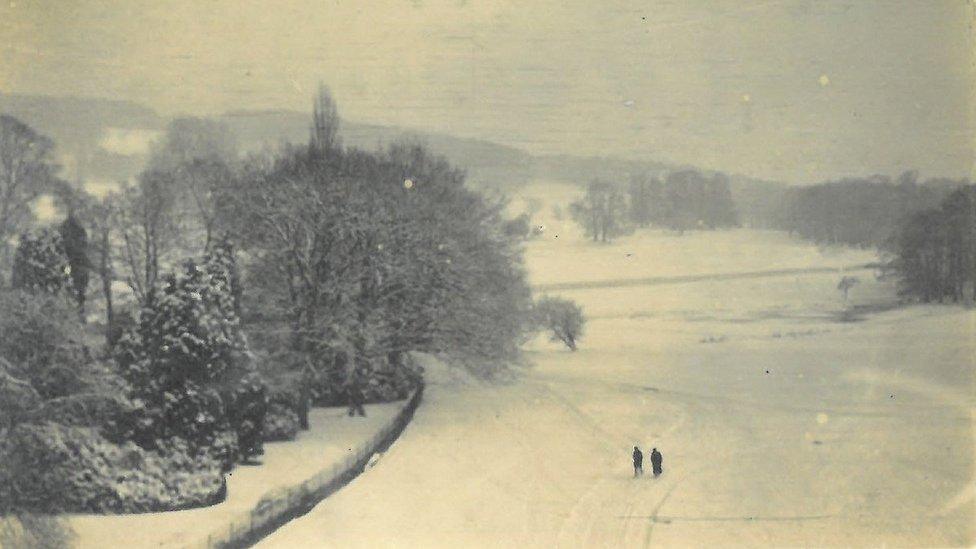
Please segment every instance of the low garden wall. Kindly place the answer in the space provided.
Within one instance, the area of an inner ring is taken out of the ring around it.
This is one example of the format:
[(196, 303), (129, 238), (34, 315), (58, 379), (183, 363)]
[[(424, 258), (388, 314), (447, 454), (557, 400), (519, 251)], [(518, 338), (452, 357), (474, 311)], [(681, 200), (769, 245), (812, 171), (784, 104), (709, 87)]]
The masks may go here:
[(202, 547), (226, 549), (249, 546), (289, 521), (308, 512), (321, 501), (347, 484), (364, 471), (366, 465), (374, 454), (385, 451), (400, 435), (412, 418), (422, 399), (424, 387), (422, 383), (410, 396), (401, 410), (365, 443), (359, 446), (344, 459), (298, 485), (273, 492), (262, 498), (250, 512), (230, 522), (224, 533), (209, 536)]

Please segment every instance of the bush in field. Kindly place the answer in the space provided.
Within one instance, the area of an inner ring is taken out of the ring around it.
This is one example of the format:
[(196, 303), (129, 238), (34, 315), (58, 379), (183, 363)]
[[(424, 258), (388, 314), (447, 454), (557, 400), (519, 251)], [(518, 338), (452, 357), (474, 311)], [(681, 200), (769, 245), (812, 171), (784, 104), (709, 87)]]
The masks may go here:
[(555, 341), (561, 341), (572, 351), (577, 350), (577, 342), (582, 335), (585, 321), (581, 308), (572, 301), (560, 298), (548, 297), (543, 297), (535, 303), (535, 316), (539, 325), (544, 329), (550, 332), (550, 340)]
[(0, 514), (15, 510), (45, 513), (81, 512), (140, 512), (174, 510), (218, 503), (224, 499), (226, 490), (219, 463), (204, 455), (191, 456), (188, 446), (177, 443), (163, 446), (157, 451), (149, 452), (131, 443), (117, 445), (106, 440), (93, 428), (65, 426), (50, 422), (36, 424), (23, 424), (12, 430), (0, 443), (0, 460), (4, 465), (0, 470)]
[(44, 228), (34, 234), (24, 233), (21, 237), (15, 255), (11, 282), (14, 288), (35, 292), (39, 291), (54, 294), (60, 293), (71, 285), (70, 271), (71, 271), (60, 234), (56, 231)]
[(516, 217), (506, 221), (502, 225), (502, 229), (505, 235), (511, 238), (521, 240), (528, 240), (538, 234), (532, 225), (530, 217), (528, 213), (523, 213)]
[[(228, 248), (215, 247), (202, 264), (187, 262), (181, 272), (169, 276), (162, 289), (150, 291), (135, 329), (125, 335), (116, 347), (116, 359), (132, 389), (132, 398), (138, 401), (140, 411), (132, 418), (129, 427), (133, 439), (144, 448), (155, 449), (164, 441), (175, 438), (185, 440), (193, 451), (204, 451), (220, 458), (225, 467), (229, 467), (243, 450), (245, 458), (260, 452), (260, 440), (254, 433), (260, 433), (264, 410), (262, 389), (256, 387), (259, 382), (249, 377), (252, 371), (246, 343), (237, 318), (233, 271), (229, 270)], [(245, 446), (240, 448), (242, 438)]]

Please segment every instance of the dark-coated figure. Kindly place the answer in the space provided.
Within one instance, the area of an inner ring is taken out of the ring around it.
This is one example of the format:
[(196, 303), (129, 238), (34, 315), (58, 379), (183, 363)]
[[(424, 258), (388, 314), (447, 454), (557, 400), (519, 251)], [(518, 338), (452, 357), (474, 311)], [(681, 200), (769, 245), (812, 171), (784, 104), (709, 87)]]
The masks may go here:
[(636, 445), (633, 450), (633, 458), (634, 474), (635, 478), (643, 474), (642, 464), (643, 460), (643, 454)]
[(653, 473), (655, 477), (656, 477), (662, 474), (663, 470), (662, 466), (663, 462), (663, 457), (661, 453), (655, 448), (653, 448), (651, 454), (651, 460)]

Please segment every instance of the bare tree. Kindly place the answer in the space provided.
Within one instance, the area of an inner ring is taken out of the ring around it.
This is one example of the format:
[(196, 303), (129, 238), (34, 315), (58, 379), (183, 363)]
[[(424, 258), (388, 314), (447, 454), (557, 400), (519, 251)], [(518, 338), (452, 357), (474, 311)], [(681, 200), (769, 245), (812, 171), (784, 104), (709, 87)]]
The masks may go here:
[(233, 162), (238, 157), (238, 144), (230, 129), (223, 123), (214, 119), (194, 117), (176, 118), (169, 124), (163, 137), (151, 150), (148, 167), (149, 171), (169, 171), (191, 163), (196, 160), (203, 159), (218, 161), (228, 164)]
[(161, 266), (169, 260), (179, 241), (180, 228), (178, 220), (173, 215), (175, 198), (172, 192), (173, 184), (171, 172), (149, 171), (141, 175), (139, 185), (125, 190), (119, 200), (118, 215), (118, 229), (121, 242), (121, 257), (125, 272), (124, 280), (142, 301), (159, 279)]
[(118, 230), (119, 222), (119, 198), (118, 194), (112, 194), (92, 203), (89, 209), (90, 225), (92, 229), (92, 236), (89, 246), (90, 262), (100, 281), (105, 302), (105, 315), (106, 327), (105, 332), (106, 344), (110, 347), (114, 345), (114, 339), (117, 332), (114, 305), (114, 298), (112, 284), (116, 278), (113, 261), (114, 250), (113, 233)]
[(221, 193), (232, 177), (232, 166), (238, 161), (238, 150), (236, 138), (225, 124), (211, 119), (189, 117), (177, 119), (170, 123), (162, 140), (151, 152), (148, 169), (143, 176), (160, 180), (167, 177), (165, 191), (172, 194), (174, 205), (170, 212), (180, 231), (181, 244), (189, 250), (200, 251), (208, 249), (215, 236), (218, 218), (217, 211)]
[[(209, 250), (217, 231), (219, 202), (222, 195), (231, 183), (232, 175), (230, 167), (220, 159), (208, 159), (200, 158), (184, 164), (177, 169), (176, 173), (190, 198), (193, 223), (203, 234), (202, 249)], [(187, 235), (192, 239), (193, 235)]]
[(859, 283), (859, 278), (852, 276), (844, 276), (840, 281), (837, 287), (843, 294), (845, 302), (846, 300), (847, 302), (849, 290)]
[(51, 159), (54, 146), (51, 140), (37, 133), (27, 125), (10, 116), (0, 114), (0, 266), (8, 263), (10, 250), (8, 244), (9, 239), (23, 229), (32, 217), (31, 204), (46, 191), (46, 187), (54, 177), (55, 167)]

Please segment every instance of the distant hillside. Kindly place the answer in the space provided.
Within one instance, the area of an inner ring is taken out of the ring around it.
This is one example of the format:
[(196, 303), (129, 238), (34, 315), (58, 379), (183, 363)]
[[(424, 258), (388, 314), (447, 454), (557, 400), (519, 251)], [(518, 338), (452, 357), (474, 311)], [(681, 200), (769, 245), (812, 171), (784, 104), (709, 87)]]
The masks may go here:
[[(54, 140), (65, 177), (71, 180), (81, 179), (101, 183), (111, 183), (132, 179), (145, 165), (148, 144), (164, 129), (169, 120), (151, 109), (133, 102), (83, 98), (0, 94), (0, 113), (13, 115)], [(448, 135), (343, 121), (340, 134), (346, 145), (372, 150), (402, 139), (421, 141), (456, 165), (467, 169), (471, 185), (504, 187), (524, 183), (532, 176), (532, 156), (520, 150), (482, 140), (458, 138)], [(217, 116), (232, 129), (244, 151), (277, 146), (285, 142), (300, 143), (308, 140), (310, 115), (306, 113), (283, 110), (269, 111), (236, 111)]]
[[(0, 94), (0, 111), (17, 117), (53, 139), (57, 145), (66, 178), (96, 185), (109, 185), (134, 178), (145, 164), (148, 147), (170, 121), (147, 107), (132, 102), (98, 99)], [(673, 170), (688, 167), (653, 161), (639, 161), (608, 157), (587, 157), (568, 155), (535, 156), (516, 148), (478, 139), (469, 139), (431, 132), (343, 121), (340, 132), (345, 145), (372, 150), (403, 139), (421, 141), (456, 165), (467, 170), (469, 184), (476, 188), (512, 191), (534, 179), (565, 181), (583, 185), (594, 178), (626, 182), (635, 171), (661, 175)], [(310, 117), (308, 113), (286, 110), (240, 110), (218, 116), (235, 134), (242, 149), (252, 151), (287, 143), (302, 143), (308, 140)], [(765, 226), (767, 214), (780, 199), (785, 186), (738, 175), (731, 175), (732, 191), (744, 221), (752, 225)]]
[(54, 140), (60, 161), (65, 169), (64, 176), (71, 180), (93, 178), (99, 180), (115, 181), (128, 178), (141, 169), (145, 159), (105, 146), (105, 139), (128, 134), (153, 134), (165, 127), (166, 121), (151, 109), (132, 102), (100, 99), (0, 94), (0, 113), (9, 114), (23, 121)]
[[(400, 140), (414, 140), (426, 143), (432, 150), (446, 157), (454, 164), (467, 170), (469, 182), (474, 186), (503, 187), (526, 182), (532, 174), (531, 167), (532, 157), (521, 150), (481, 140), (459, 138), (447, 135), (393, 127), (341, 121), (340, 134), (345, 145), (368, 150), (374, 150)], [(226, 113), (219, 118), (233, 130), (244, 150), (258, 150), (264, 147), (273, 147), (285, 142), (298, 143), (307, 141), (309, 136), (310, 114), (294, 111), (276, 110), (272, 111), (237, 111)]]

